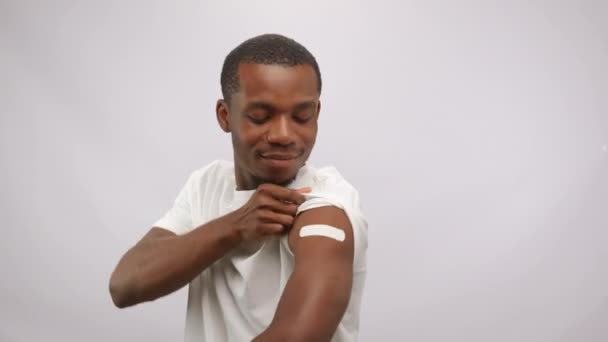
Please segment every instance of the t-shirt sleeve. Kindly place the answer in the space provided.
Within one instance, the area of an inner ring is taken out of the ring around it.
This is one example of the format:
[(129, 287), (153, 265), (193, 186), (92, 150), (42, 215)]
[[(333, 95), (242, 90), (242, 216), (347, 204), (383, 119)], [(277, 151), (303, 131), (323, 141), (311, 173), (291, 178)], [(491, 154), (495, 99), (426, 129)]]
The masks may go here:
[(175, 200), (173, 205), (162, 218), (155, 222), (153, 226), (166, 229), (178, 235), (184, 234), (191, 230), (193, 225), (191, 209), (192, 195), (195, 179), (195, 173), (192, 173)]
[(358, 192), (354, 187), (339, 177), (328, 177), (319, 188), (318, 192), (313, 185), (313, 191), (306, 201), (298, 207), (297, 214), (309, 210), (321, 207), (330, 206), (334, 206), (344, 210), (351, 224), (353, 230), (354, 244), (354, 272), (366, 271), (366, 257), (368, 242), (368, 226), (360, 205)]

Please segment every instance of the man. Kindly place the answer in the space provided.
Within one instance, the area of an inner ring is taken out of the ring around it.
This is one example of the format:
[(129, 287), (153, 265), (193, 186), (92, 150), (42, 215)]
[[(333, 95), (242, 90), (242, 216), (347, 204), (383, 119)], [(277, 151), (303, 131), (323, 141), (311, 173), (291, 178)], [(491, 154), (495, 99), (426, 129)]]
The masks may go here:
[(333, 168), (315, 168), (305, 165), (315, 143), (320, 108), (321, 76), (317, 62), (306, 48), (289, 38), (270, 34), (251, 38), (237, 47), (226, 57), (221, 74), (223, 99), (217, 101), (216, 112), (219, 126), (232, 137), (234, 163), (218, 161), (192, 173), (173, 206), (134, 247), (122, 257), (110, 279), (110, 292), (115, 305), (121, 308), (156, 299), (173, 292), (189, 283), (189, 292), (185, 341), (353, 341), (357, 339), (360, 304), (366, 270), (367, 224), (361, 212), (357, 191)]

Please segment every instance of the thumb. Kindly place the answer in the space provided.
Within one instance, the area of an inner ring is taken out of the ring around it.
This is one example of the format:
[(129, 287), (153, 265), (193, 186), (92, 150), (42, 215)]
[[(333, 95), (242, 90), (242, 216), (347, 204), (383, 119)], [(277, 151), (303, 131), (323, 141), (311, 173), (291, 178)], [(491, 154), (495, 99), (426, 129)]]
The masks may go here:
[(300, 188), (295, 190), (296, 192), (301, 193), (308, 193), (312, 191), (312, 188), (310, 187), (303, 187), (305, 188)]

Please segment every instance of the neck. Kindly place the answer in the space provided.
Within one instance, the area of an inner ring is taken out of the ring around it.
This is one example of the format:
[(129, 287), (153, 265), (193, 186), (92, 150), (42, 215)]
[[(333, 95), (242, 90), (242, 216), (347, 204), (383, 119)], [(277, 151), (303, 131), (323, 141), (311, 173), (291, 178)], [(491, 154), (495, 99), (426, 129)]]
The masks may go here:
[(236, 191), (242, 191), (255, 190), (260, 185), (266, 183), (270, 183), (285, 187), (293, 181), (296, 177), (291, 178), (286, 181), (281, 181), (277, 182), (276, 180), (266, 179), (253, 175), (246, 170), (241, 167), (235, 159), (234, 163), (235, 167), (235, 171)]

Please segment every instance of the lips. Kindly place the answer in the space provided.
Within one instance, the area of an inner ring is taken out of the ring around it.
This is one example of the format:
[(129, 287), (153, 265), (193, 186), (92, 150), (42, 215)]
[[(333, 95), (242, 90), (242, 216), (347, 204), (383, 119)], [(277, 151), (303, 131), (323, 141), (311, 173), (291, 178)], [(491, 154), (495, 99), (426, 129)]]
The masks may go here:
[(289, 160), (294, 159), (298, 157), (298, 155), (292, 154), (261, 154), (261, 157), (266, 159), (283, 160)]
[(291, 153), (261, 153), (260, 157), (264, 164), (273, 169), (282, 169), (284, 170), (293, 168), (296, 162), (297, 158), (301, 156), (301, 154)]

